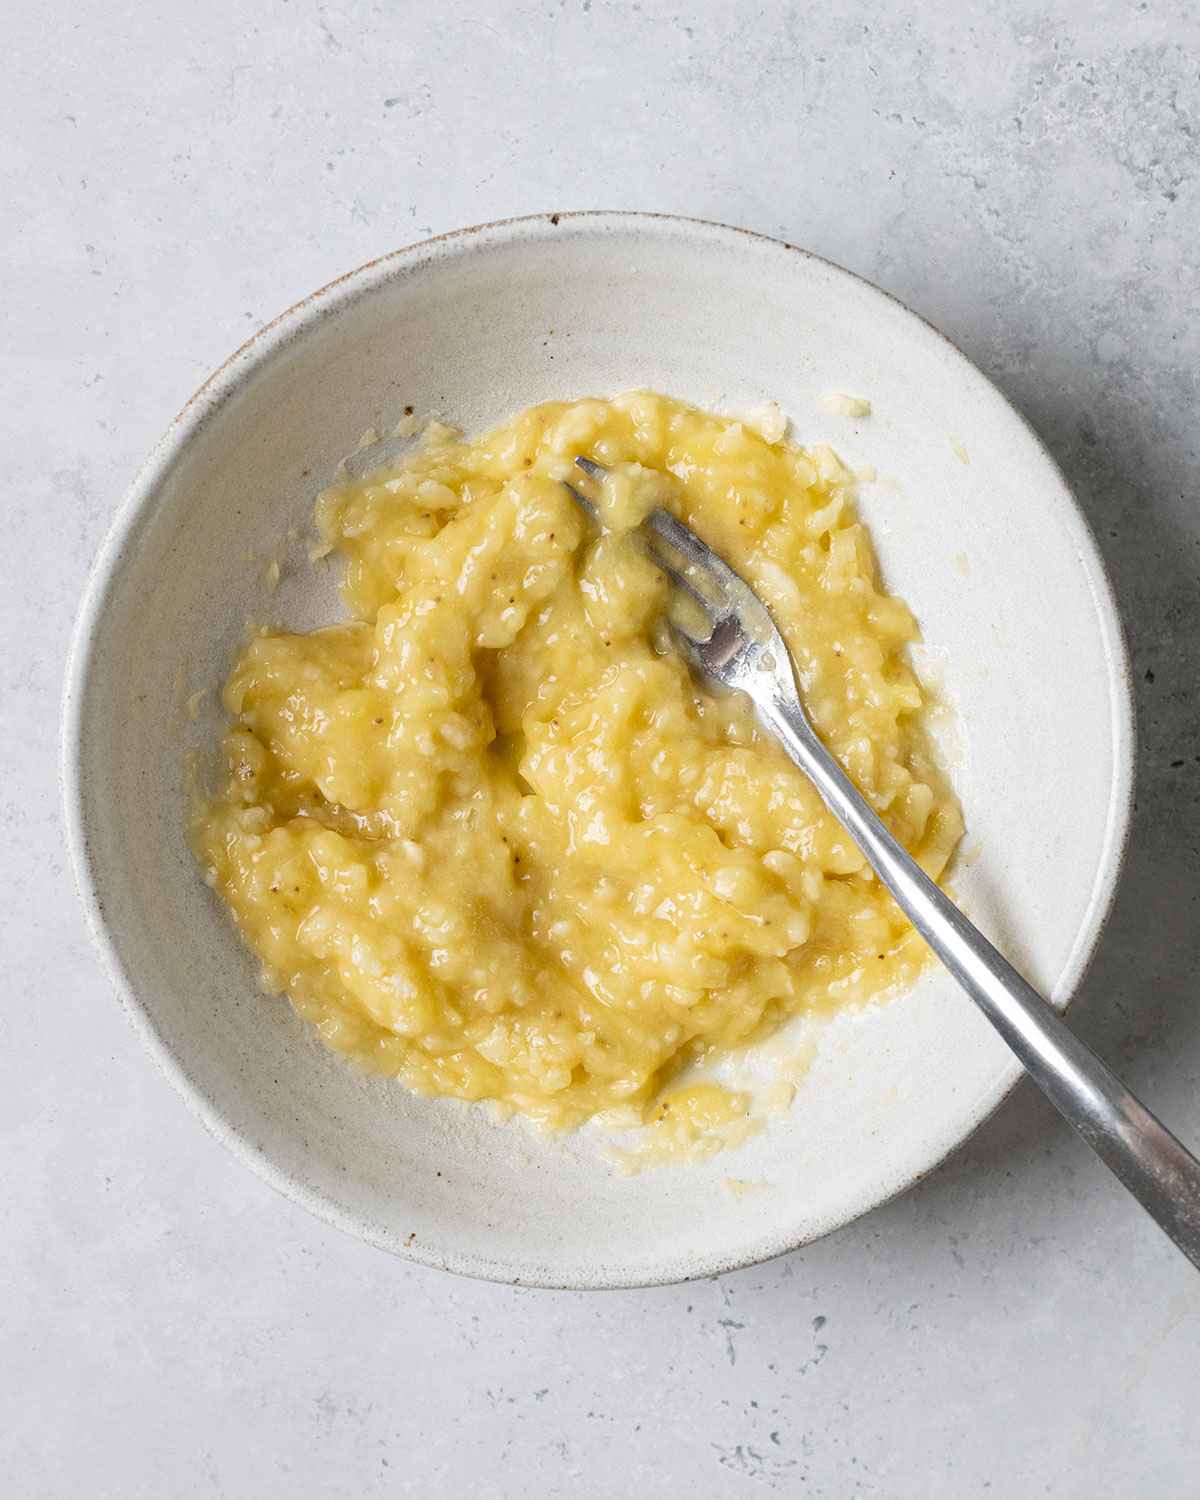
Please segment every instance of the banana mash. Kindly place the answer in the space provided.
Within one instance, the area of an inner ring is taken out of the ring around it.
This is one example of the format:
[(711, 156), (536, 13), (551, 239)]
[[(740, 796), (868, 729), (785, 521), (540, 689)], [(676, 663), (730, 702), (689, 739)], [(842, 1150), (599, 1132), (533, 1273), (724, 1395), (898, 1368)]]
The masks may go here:
[[(308, 634), (262, 633), (245, 649), (223, 691), (229, 718), (219, 790), (196, 807), (190, 834), (200, 862), (261, 964), (265, 987), (283, 993), (330, 1047), (421, 1094), (494, 1101), (552, 1129), (595, 1117), (652, 1122), (684, 1065), (766, 1035), (789, 1017), (889, 992), (913, 979), (924, 948), (804, 777), (758, 727), (747, 700), (704, 690), (672, 649), (663, 620), (669, 589), (633, 530), (651, 505), (664, 504), (712, 544), (764, 597), (792, 651), (812, 721), (882, 817), (932, 876), (941, 874), (962, 832), (958, 805), (930, 757), (922, 729), (922, 692), (905, 655), (918, 630), (906, 605), (880, 590), (869, 540), (854, 512), (852, 478), (829, 449), (805, 450), (782, 441), (782, 421), (738, 422), (644, 390), (611, 399), (537, 405), (471, 442), (439, 424), (402, 463), (326, 490), (315, 513), (323, 548), (343, 555), (349, 621)], [(597, 531), (561, 484), (579, 453), (610, 467), (612, 478), (591, 490), (606, 524)]]

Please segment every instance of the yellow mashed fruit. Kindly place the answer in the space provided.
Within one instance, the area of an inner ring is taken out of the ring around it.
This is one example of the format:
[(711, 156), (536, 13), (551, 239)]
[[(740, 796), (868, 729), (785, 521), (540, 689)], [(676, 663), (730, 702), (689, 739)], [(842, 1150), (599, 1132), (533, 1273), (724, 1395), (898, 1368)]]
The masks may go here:
[[(921, 691), (905, 652), (918, 633), (908, 607), (881, 589), (869, 540), (855, 513), (852, 479), (831, 451), (787, 444), (777, 423), (738, 422), (644, 390), (612, 398), (539, 404), (471, 442), (438, 424), (402, 462), (322, 493), (315, 518), (324, 548), (342, 554), (348, 621), (306, 634), (262, 633), (247, 646), (223, 690), (229, 719), (219, 789), (195, 808), (191, 836), (200, 862), (261, 964), (265, 987), (283, 993), (330, 1047), (421, 1094), (495, 1101), (553, 1129), (598, 1116), (654, 1124), (677, 1115), (684, 1066), (767, 1035), (790, 1017), (897, 990), (920, 970), (925, 949), (811, 786), (758, 724), (747, 700), (699, 685), (669, 643), (668, 586), (635, 530), (650, 504), (665, 505), (717, 549), (764, 597), (792, 652), (807, 707), (820, 733), (890, 828), (934, 877), (942, 872), (961, 834), (960, 810), (926, 747)], [(561, 483), (580, 453), (613, 471), (590, 491), (606, 525), (596, 528)], [(702, 1089), (693, 1128), (745, 1110)]]

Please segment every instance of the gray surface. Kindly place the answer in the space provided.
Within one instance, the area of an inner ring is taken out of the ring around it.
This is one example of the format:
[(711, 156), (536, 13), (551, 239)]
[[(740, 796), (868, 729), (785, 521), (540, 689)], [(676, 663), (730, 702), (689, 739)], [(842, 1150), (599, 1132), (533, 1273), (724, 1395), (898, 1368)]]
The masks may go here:
[(1200, 1140), (1200, 781), (1194, 685), (1200, 668), (1197, 191), (1200, 31), (1186, 3), (931, 7), (883, 1), (848, 19), (769, 3), (735, 36), (722, 31), (726, 6), (444, 4), (438, 7), (60, 4), (6, 10), (10, 124), (0, 154), (8, 216), (1, 309), (8, 534), (3, 565), (4, 891), (8, 969), (0, 1058), (4, 1215), (0, 1222), (0, 1461), (6, 1496), (624, 1495), (675, 1484), (707, 1497), (786, 1493), (895, 1496), (1185, 1494), (1200, 1462), (1197, 1278), (1027, 1088), (948, 1165), (908, 1196), (807, 1252), (714, 1282), (642, 1293), (548, 1294), (457, 1282), (362, 1249), (284, 1203), (213, 1145), (146, 1059), (107, 990), (83, 932), (60, 841), (56, 778), (57, 695), (70, 618), (92, 552), (135, 465), (195, 385), (247, 332), (337, 272), (412, 238), (490, 217), (580, 205), (658, 209), (721, 218), (790, 238), (873, 278), (939, 324), (1024, 407), (1076, 483), (1115, 576), (1133, 647), (1141, 710), (1139, 800), (1126, 879), (1074, 1024), (1193, 1142)]

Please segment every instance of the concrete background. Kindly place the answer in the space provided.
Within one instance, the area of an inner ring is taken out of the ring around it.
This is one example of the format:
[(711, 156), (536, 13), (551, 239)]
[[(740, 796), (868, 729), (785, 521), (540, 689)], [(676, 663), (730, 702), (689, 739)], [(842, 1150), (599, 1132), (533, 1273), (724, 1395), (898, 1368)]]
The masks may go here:
[(903, 1199), (803, 1253), (721, 1280), (634, 1294), (551, 1294), (459, 1282), (364, 1249), (280, 1200), (213, 1144), (144, 1055), (99, 975), (64, 863), (56, 779), (58, 695), (68, 629), (91, 555), (137, 463), (192, 390), (250, 331), (335, 274), (412, 239), (488, 218), (573, 207), (627, 207), (714, 217), (789, 238), (874, 279), (946, 330), (1029, 414), (1077, 487), (1114, 574), (1137, 669), (1141, 756), (1134, 838), (1116, 912), (1073, 1024), (1194, 1143), (1200, 1139), (1198, 626), (1200, 29), (1189, 1), (818, 6), (444, 0), (434, 5), (10, 0), (4, 14), (3, 452), (8, 528), (0, 593), (5, 1004), (0, 1015), (0, 1487), (6, 1496), (579, 1496), (640, 1494), (991, 1497), (1195, 1494), (1200, 1462), (1200, 1282), (1031, 1089), (1024, 1087), (952, 1162)]

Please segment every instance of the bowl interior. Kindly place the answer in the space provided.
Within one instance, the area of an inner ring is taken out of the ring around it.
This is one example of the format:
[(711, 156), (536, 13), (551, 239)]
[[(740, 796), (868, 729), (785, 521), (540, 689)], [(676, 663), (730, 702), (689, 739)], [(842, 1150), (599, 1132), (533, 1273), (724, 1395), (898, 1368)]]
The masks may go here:
[[(399, 253), (309, 299), (239, 353), (178, 419), (142, 474), (101, 558), (81, 620), (68, 695), (66, 763), (73, 842), (86, 897), (118, 983), (153, 1047), (219, 1135), (292, 1196), (369, 1241), (465, 1272), (532, 1283), (609, 1285), (684, 1278), (765, 1257), (835, 1227), (901, 1188), (955, 1145), (999, 1098), (1017, 1072), (1005, 1048), (943, 973), (930, 971), (911, 995), (841, 1017), (827, 1029), (792, 1111), (738, 1150), (699, 1165), (620, 1179), (598, 1157), (593, 1133), (547, 1141), (456, 1103), (420, 1101), (325, 1054), (283, 1002), (265, 1000), (223, 910), (202, 884), (184, 839), (187, 750), (214, 744), (221, 722), (210, 690), (194, 722), (184, 710), (186, 696), (223, 679), (250, 618), (307, 627), (338, 610), (330, 575), (308, 567), (288, 528), (306, 529), (314, 496), (369, 427), (391, 428), (408, 404), (476, 429), (536, 400), (649, 386), (731, 412), (776, 398), (801, 441), (830, 440), (849, 462), (878, 470), (861, 495), (889, 585), (914, 607), (925, 636), (920, 667), (945, 700), (944, 748), (967, 815), (968, 851), (953, 886), (970, 913), (1058, 1004), (1070, 997), (1108, 905), (1128, 813), (1130, 712), (1120, 631), (1093, 544), (1051, 460), (1001, 395), (940, 336), (883, 294), (832, 266), (774, 242), (713, 226), (628, 215), (581, 215), (492, 226)], [(830, 413), (819, 398), (831, 390), (869, 397), (873, 414), (857, 420)], [(286, 556), (282, 587), (268, 589), (267, 561)], [(759, 1185), (737, 1197), (722, 1187), (730, 1177)]]

